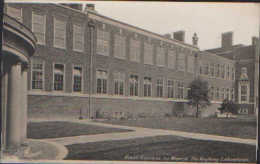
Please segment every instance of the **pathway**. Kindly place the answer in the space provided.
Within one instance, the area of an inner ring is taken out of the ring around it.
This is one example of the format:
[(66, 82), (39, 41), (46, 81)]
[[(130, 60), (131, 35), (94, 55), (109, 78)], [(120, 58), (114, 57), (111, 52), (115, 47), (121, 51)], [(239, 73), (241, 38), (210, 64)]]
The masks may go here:
[[(181, 137), (201, 140), (218, 141), (226, 142), (239, 143), (251, 145), (256, 145), (256, 140), (252, 139), (246, 139), (231, 137), (222, 136), (206, 134), (196, 133), (186, 132), (173, 130), (155, 129), (146, 128), (138, 127), (132, 127), (128, 126), (116, 125), (102, 123), (94, 122), (87, 120), (65, 120), (70, 122), (79, 123), (99, 126), (116, 128), (133, 130), (135, 130), (130, 132), (112, 133), (99, 134), (91, 135), (85, 135), (69, 137), (58, 138), (50, 139), (44, 139), (47, 141), (55, 142), (64, 145), (78, 144), (94, 142), (108, 141), (117, 140), (124, 140), (137, 138), (152, 137), (157, 136), (172, 135)], [(40, 121), (44, 121), (42, 120), (37, 120)]]

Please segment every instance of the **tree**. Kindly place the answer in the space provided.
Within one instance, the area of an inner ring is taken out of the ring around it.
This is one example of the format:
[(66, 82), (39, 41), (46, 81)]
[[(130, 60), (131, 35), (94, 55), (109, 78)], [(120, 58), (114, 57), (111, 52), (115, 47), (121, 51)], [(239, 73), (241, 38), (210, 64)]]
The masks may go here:
[(196, 118), (198, 118), (199, 114), (199, 108), (204, 108), (210, 105), (211, 104), (210, 101), (208, 94), (209, 90), (208, 83), (207, 81), (204, 81), (200, 79), (194, 79), (189, 86), (190, 90), (190, 92), (188, 92), (188, 104), (194, 106), (192, 107), (196, 107)]
[(229, 114), (227, 113), (237, 114), (237, 106), (232, 100), (224, 99), (222, 103), (220, 108), (217, 109), (222, 113), (226, 113)]

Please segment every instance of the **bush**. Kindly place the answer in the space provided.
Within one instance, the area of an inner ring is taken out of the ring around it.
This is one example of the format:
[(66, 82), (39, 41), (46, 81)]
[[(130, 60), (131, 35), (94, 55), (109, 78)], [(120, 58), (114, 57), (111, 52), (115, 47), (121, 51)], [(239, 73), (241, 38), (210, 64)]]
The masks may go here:
[(229, 113), (236, 114), (238, 113), (237, 109), (237, 105), (231, 100), (226, 99), (224, 100), (223, 101), (220, 108), (217, 109), (221, 112), (221, 114), (225, 113)]

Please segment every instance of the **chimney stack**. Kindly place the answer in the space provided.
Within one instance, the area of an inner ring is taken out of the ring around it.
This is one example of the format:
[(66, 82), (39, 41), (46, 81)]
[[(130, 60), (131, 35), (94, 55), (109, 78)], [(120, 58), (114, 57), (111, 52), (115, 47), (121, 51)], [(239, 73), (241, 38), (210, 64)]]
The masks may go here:
[(192, 38), (193, 46), (196, 46), (197, 48), (198, 44), (198, 37), (196, 33), (195, 32)]
[(165, 34), (164, 33), (164, 37), (168, 39), (171, 39), (171, 34), (169, 33)]
[(84, 12), (90, 11), (95, 12), (96, 12), (95, 8), (95, 4), (86, 4)]
[(259, 44), (259, 38), (255, 37), (252, 37), (252, 44), (253, 46)]
[(174, 32), (173, 35), (173, 39), (183, 42), (185, 41), (185, 31), (176, 31), (178, 32)]
[(222, 48), (227, 49), (232, 47), (233, 45), (233, 32), (224, 32), (226, 33), (222, 33), (222, 43), (221, 41)]

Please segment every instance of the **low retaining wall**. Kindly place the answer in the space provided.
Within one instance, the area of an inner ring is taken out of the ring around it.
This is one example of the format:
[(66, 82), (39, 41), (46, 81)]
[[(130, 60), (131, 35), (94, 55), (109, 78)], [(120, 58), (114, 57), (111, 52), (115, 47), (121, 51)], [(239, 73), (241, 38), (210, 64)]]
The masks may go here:
[[(142, 100), (140, 99), (136, 100), (130, 99), (108, 98), (91, 98), (91, 110), (92, 108), (91, 116), (95, 118), (125, 118), (148, 117), (162, 117), (166, 116), (179, 115), (195, 115), (196, 109), (190, 106), (185, 102), (180, 102), (156, 100)], [(29, 118), (75, 118), (79, 118), (81, 111), (83, 118), (87, 118), (88, 111), (89, 105), (89, 97), (58, 96), (36, 95), (28, 95), (28, 114)], [(201, 110), (201, 117), (207, 117), (215, 114), (220, 104), (213, 104), (207, 108)]]

